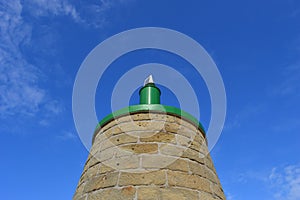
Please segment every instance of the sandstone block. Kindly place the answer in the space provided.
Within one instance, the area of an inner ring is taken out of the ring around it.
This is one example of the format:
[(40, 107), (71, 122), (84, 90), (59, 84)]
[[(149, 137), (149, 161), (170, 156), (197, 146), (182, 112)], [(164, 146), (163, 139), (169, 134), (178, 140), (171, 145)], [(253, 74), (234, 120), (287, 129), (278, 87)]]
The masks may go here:
[(196, 191), (189, 190), (185, 189), (175, 188), (165, 188), (161, 189), (161, 196), (163, 200), (198, 200), (198, 192)]
[(211, 186), (213, 193), (214, 194), (220, 198), (221, 199), (225, 199), (224, 193), (223, 190), (220, 185), (216, 184), (211, 184)]
[(156, 144), (148, 144), (144, 143), (146, 144), (134, 144), (122, 145), (121, 148), (125, 150), (139, 154), (144, 153), (157, 153), (158, 149), (158, 145)]
[(131, 156), (125, 156), (117, 158), (114, 158), (103, 162), (104, 164), (113, 168), (117, 170), (135, 169), (139, 167), (140, 163), (140, 159), (137, 155), (133, 155)]
[(184, 152), (187, 149), (178, 145), (174, 145), (164, 144), (165, 145), (161, 145), (159, 149), (162, 154), (167, 155), (178, 157), (181, 157)]
[(190, 175), (187, 173), (171, 171), (169, 171), (167, 172), (168, 176), (168, 182), (169, 186), (176, 186), (193, 189), (196, 189), (207, 192), (212, 193), (211, 189), (210, 188), (210, 183), (208, 180), (197, 175)]
[(155, 134), (150, 137), (141, 138), (140, 141), (143, 142), (158, 142), (171, 143), (175, 143), (175, 135), (171, 133), (163, 132), (159, 132)]
[(149, 169), (158, 169), (165, 168), (171, 164), (176, 160), (176, 158), (164, 156), (162, 155), (143, 155), (141, 159), (142, 163), (142, 168)]
[(134, 187), (130, 186), (119, 189), (111, 188), (100, 191), (94, 192), (89, 194), (87, 200), (133, 200), (135, 196), (136, 189)]
[(195, 161), (201, 164), (204, 164), (204, 160), (203, 155), (196, 151), (189, 148), (188, 148), (183, 152), (182, 156), (183, 158), (187, 158), (193, 161)]
[(166, 180), (166, 176), (164, 171), (152, 171), (154, 172), (140, 173), (135, 173), (121, 172), (121, 174), (119, 180), (119, 186), (134, 185), (161, 185), (165, 184)]
[(210, 169), (203, 165), (198, 163), (193, 162), (189, 162), (189, 166), (190, 170), (192, 173), (203, 177), (206, 178), (215, 183), (217, 183), (217, 178), (216, 176)]
[(91, 179), (87, 182), (85, 188), (84, 187), (84, 192), (89, 192), (97, 190), (101, 188), (114, 187), (117, 183), (119, 173), (117, 172), (114, 173), (110, 173), (98, 176)]

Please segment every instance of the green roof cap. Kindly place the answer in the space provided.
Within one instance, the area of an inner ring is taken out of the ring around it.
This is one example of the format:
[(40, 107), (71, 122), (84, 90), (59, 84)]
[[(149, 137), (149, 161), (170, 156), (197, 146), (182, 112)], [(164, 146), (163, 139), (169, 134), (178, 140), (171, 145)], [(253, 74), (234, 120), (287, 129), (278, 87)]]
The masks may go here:
[(155, 85), (151, 74), (145, 81), (144, 86), (140, 89), (139, 93), (140, 97), (140, 105), (133, 105), (116, 111), (108, 115), (101, 120), (98, 124), (96, 128), (95, 133), (102, 127), (111, 121), (117, 118), (127, 115), (144, 112), (149, 113), (164, 113), (176, 116), (181, 118), (192, 123), (205, 135), (205, 131), (201, 123), (194, 117), (190, 114), (178, 108), (170, 106), (162, 105), (160, 103), (160, 98), (161, 92), (159, 88)]

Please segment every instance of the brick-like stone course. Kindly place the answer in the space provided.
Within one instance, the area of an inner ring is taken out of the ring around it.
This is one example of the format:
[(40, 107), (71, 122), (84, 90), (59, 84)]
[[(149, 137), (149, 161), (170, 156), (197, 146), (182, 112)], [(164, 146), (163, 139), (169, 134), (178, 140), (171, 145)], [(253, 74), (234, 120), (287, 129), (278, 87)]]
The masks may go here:
[(157, 113), (138, 113), (121, 117), (108, 123), (104, 126), (97, 130), (89, 156), (87, 160), (75, 194), (72, 200), (97, 200), (106, 199), (117, 200), (154, 200), (158, 199), (163, 200), (225, 200), (225, 197), (206, 145), (206, 140), (203, 133), (193, 124), (180, 118), (175, 116)]

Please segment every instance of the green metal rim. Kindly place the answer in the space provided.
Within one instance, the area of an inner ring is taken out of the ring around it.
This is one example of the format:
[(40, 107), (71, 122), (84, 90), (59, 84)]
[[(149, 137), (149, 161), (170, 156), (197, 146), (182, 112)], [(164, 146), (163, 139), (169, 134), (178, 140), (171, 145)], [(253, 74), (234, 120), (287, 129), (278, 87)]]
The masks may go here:
[(138, 105), (135, 105), (123, 108), (112, 113), (103, 118), (98, 124), (95, 130), (94, 137), (98, 130), (99, 129), (114, 119), (125, 115), (137, 113), (142, 112), (153, 112), (164, 113), (174, 115), (182, 118), (190, 122), (196, 126), (203, 134), (205, 137), (205, 131), (201, 123), (194, 117), (190, 114), (182, 110), (175, 107), (162, 105), (160, 104), (142, 104)]

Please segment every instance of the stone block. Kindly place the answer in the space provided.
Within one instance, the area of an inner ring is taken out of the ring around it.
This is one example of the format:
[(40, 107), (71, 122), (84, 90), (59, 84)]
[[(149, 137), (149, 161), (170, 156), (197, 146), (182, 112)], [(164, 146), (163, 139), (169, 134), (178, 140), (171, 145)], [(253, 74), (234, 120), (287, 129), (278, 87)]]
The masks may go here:
[(213, 194), (214, 194), (221, 199), (225, 199), (224, 193), (223, 190), (220, 185), (216, 184), (211, 184), (211, 186)]
[(162, 145), (160, 145), (159, 149), (161, 154), (173, 156), (177, 157), (181, 157), (183, 153), (183, 152), (187, 149), (178, 145), (174, 145), (164, 144)]
[(161, 155), (144, 155), (141, 157), (142, 167), (142, 168), (147, 169), (160, 169), (165, 168), (171, 164), (175, 161), (176, 161), (176, 158), (172, 157), (165, 156)]
[(134, 144), (122, 145), (121, 148), (125, 150), (139, 154), (144, 153), (157, 153), (158, 149), (158, 145), (156, 144), (150, 144), (144, 143), (146, 144)]
[(163, 188), (159, 191), (161, 191), (161, 199), (166, 200), (198, 200), (198, 192), (195, 190), (190, 190), (178, 188)]
[(150, 187), (142, 187), (138, 188), (137, 192), (138, 196), (137, 200), (157, 200), (162, 198), (160, 198), (161, 194), (160, 196), (160, 191), (158, 187), (152, 187), (148, 186)]
[(91, 179), (87, 182), (85, 187), (84, 190), (85, 194), (87, 192), (95, 191), (96, 190), (115, 186), (117, 183), (119, 173), (117, 172), (113, 172), (115, 173), (109, 173), (97, 176)]
[(175, 134), (166, 132), (159, 132), (149, 137), (140, 138), (140, 141), (143, 142), (158, 142), (171, 143), (175, 143)]
[(140, 159), (137, 155), (133, 155), (131, 156), (125, 156), (117, 158), (114, 158), (103, 162), (104, 164), (117, 170), (119, 170), (134, 169), (139, 168), (140, 163)]
[(183, 158), (187, 158), (193, 161), (195, 161), (199, 163), (204, 164), (204, 160), (203, 155), (196, 151), (189, 148), (188, 148), (183, 152), (182, 156)]
[(146, 186), (153, 185), (162, 185), (166, 183), (166, 176), (164, 171), (152, 171), (154, 172), (139, 173), (135, 173), (121, 172), (121, 174), (119, 180), (119, 186), (136, 185), (148, 185)]
[(215, 183), (217, 183), (217, 178), (215, 174), (208, 168), (204, 165), (194, 162), (189, 162), (189, 166), (190, 170), (192, 173), (203, 177), (206, 178)]
[(136, 190), (134, 187), (130, 186), (120, 189), (112, 188), (110, 188), (95, 192), (89, 194), (87, 200), (133, 200), (135, 196)]
[(167, 172), (168, 178), (168, 182), (169, 186), (177, 186), (186, 188), (195, 189), (203, 191), (212, 193), (212, 192), (210, 188), (210, 183), (208, 180), (197, 175), (191, 175), (187, 173), (180, 172), (174, 171), (169, 171)]

